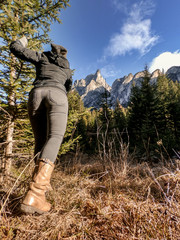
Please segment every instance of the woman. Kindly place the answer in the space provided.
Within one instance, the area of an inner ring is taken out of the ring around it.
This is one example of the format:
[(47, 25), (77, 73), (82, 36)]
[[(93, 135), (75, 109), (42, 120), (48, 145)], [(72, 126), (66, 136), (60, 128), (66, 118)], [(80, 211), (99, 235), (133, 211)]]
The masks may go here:
[(59, 45), (51, 44), (51, 51), (40, 53), (26, 48), (28, 43), (28, 42), (25, 36), (11, 43), (10, 50), (19, 59), (27, 61), (35, 65), (36, 71), (36, 78), (33, 84), (34, 86), (29, 95), (28, 106), (28, 110), (29, 116), (35, 139), (35, 150), (34, 152), (37, 156), (35, 160), (36, 165), (30, 185), (30, 189), (26, 195), (21, 206), (21, 210), (26, 213), (37, 213), (41, 214), (50, 210), (51, 206), (45, 199), (45, 192), (50, 189), (51, 189), (50, 180), (54, 167), (54, 163), (56, 159), (66, 129), (68, 110), (68, 102), (66, 93), (71, 89), (72, 83), (72, 72), (70, 69), (68, 60), (66, 58), (67, 50), (63, 47)]

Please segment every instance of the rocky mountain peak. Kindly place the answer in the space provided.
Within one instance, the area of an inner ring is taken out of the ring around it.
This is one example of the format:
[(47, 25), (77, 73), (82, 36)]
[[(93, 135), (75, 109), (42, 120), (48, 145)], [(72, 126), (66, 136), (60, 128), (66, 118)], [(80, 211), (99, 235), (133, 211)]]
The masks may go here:
[(100, 77), (101, 74), (100, 69), (98, 69), (95, 74), (97, 77)]
[[(145, 71), (142, 71), (137, 73), (133, 76), (132, 72), (127, 76), (122, 77), (117, 79), (113, 82), (112, 87), (109, 86), (106, 82), (106, 81), (101, 74), (100, 70), (98, 69), (95, 74), (91, 74), (89, 75), (84, 79), (76, 80), (74, 83), (73, 89), (76, 89), (80, 95), (84, 103), (85, 107), (92, 107), (99, 108), (102, 98), (102, 94), (106, 91), (110, 93), (110, 97), (113, 107), (115, 107), (117, 100), (119, 101), (121, 105), (126, 107), (129, 101), (133, 84), (137, 85), (135, 86), (140, 86), (144, 76), (145, 76)], [(167, 76), (174, 81), (179, 81), (180, 83), (180, 67), (176, 66), (174, 66), (169, 69), (166, 73)], [(158, 69), (151, 74), (151, 81), (152, 83), (156, 81), (158, 76), (162, 75), (162, 72)]]
[(174, 66), (172, 67), (167, 70), (167, 74), (170, 73), (179, 73), (180, 71), (180, 67), (178, 66)]
[(133, 80), (143, 78), (145, 76), (145, 72), (143, 71), (136, 73), (133, 78)]
[(128, 84), (133, 78), (133, 74), (131, 73), (126, 77), (125, 78), (123, 83), (125, 84)]
[(161, 73), (160, 69), (155, 70), (153, 73), (152, 71), (151, 78), (156, 78), (160, 76), (161, 74), (162, 76), (162, 71)]
[(171, 79), (175, 82), (176, 81), (180, 82), (180, 67), (178, 66), (174, 66), (170, 68), (169, 68), (166, 73), (167, 77)]
[[(75, 89), (80, 95), (84, 103), (85, 107), (93, 107), (98, 108), (99, 106), (100, 98), (101, 98), (103, 93), (106, 91), (110, 92), (111, 88), (101, 74), (100, 70), (98, 69), (95, 74), (91, 74), (89, 75), (84, 79), (77, 80), (74, 82), (73, 89)], [(95, 96), (97, 97), (94, 97)]]
[(153, 72), (152, 71), (151, 78), (151, 82), (154, 83), (155, 83), (158, 77), (162, 75), (162, 72), (158, 69), (156, 70)]

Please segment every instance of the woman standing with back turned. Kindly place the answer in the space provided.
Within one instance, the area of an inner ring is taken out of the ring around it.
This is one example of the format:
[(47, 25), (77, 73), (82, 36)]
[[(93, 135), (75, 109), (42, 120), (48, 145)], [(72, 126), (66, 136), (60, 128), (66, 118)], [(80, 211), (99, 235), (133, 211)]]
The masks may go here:
[(66, 129), (68, 112), (68, 107), (67, 92), (71, 89), (72, 83), (72, 71), (70, 70), (69, 63), (66, 57), (67, 51), (65, 48), (59, 45), (51, 44), (51, 51), (40, 53), (27, 48), (28, 43), (25, 36), (11, 43), (10, 50), (19, 59), (27, 61), (35, 65), (36, 71), (36, 78), (33, 83), (34, 87), (29, 93), (28, 108), (29, 116), (35, 139), (35, 149), (34, 154), (38, 156), (35, 159), (35, 167), (31, 183), (30, 184), (30, 188), (21, 205), (21, 210), (26, 213), (37, 213), (41, 214), (50, 210), (51, 204), (46, 201), (45, 194), (46, 191), (51, 189), (50, 180), (54, 168), (54, 164)]

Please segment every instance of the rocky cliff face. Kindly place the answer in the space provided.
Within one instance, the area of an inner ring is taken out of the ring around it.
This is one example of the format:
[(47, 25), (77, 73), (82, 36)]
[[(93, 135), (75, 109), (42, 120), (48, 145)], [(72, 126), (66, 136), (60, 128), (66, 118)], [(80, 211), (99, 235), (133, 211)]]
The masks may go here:
[[(124, 77), (120, 79), (116, 79), (112, 85), (111, 94), (111, 100), (114, 106), (116, 105), (117, 99), (121, 104), (123, 106), (127, 106), (128, 102), (130, 97), (131, 91), (133, 84), (137, 86), (140, 86), (142, 80), (145, 75), (145, 73), (144, 71), (136, 73), (133, 77), (133, 75), (131, 72), (128, 76), (124, 76)], [(158, 69), (159, 70), (155, 70), (151, 75), (151, 81), (152, 83), (156, 81), (157, 77), (162, 74), (160, 70)]]
[(176, 81), (180, 82), (180, 67), (178, 66), (175, 66), (171, 67), (171, 68), (167, 70), (166, 74), (168, 77), (169, 78), (174, 81)]
[[(131, 73), (127, 76), (122, 77), (124, 78), (119, 78), (114, 81), (111, 88), (108, 84), (107, 84), (105, 80), (102, 76), (99, 69), (95, 74), (91, 74), (89, 75), (84, 79), (77, 80), (74, 82), (73, 89), (77, 90), (81, 97), (84, 103), (85, 107), (90, 107), (99, 108), (101, 103), (102, 95), (103, 94), (104, 94), (106, 90), (110, 95), (110, 99), (113, 107), (115, 107), (117, 100), (119, 101), (121, 105), (126, 106), (127, 106), (130, 97), (131, 91), (133, 84), (137, 85), (135, 86), (140, 86), (141, 82), (143, 79), (144, 75), (144, 71), (139, 72), (134, 75)], [(171, 67), (166, 73), (167, 76), (174, 81), (179, 81), (180, 83), (180, 67)], [(162, 72), (158, 69), (151, 74), (151, 81), (152, 83), (156, 81), (158, 76), (162, 74)]]
[(133, 75), (131, 73), (127, 76), (125, 76), (122, 78), (117, 79), (113, 82), (111, 92), (111, 102), (114, 107), (118, 99), (121, 104), (124, 105), (128, 102), (129, 97), (131, 90), (131, 84), (133, 77)]
[(84, 103), (85, 108), (86, 107), (90, 107), (99, 108), (102, 96), (105, 92), (106, 90), (110, 95), (111, 88), (106, 82), (104, 78), (102, 76), (100, 72), (100, 70), (97, 70), (95, 74), (91, 74), (89, 75), (84, 79), (77, 80), (74, 82), (73, 89), (75, 89), (80, 95)]

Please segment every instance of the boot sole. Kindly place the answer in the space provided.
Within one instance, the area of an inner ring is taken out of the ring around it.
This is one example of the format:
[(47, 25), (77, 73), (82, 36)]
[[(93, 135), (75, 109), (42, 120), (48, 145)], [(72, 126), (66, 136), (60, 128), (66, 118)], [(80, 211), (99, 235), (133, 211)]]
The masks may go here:
[(41, 214), (48, 213), (45, 211), (43, 211), (39, 209), (32, 206), (27, 205), (23, 204), (21, 204), (20, 208), (22, 212), (28, 214), (32, 214), (36, 213)]

